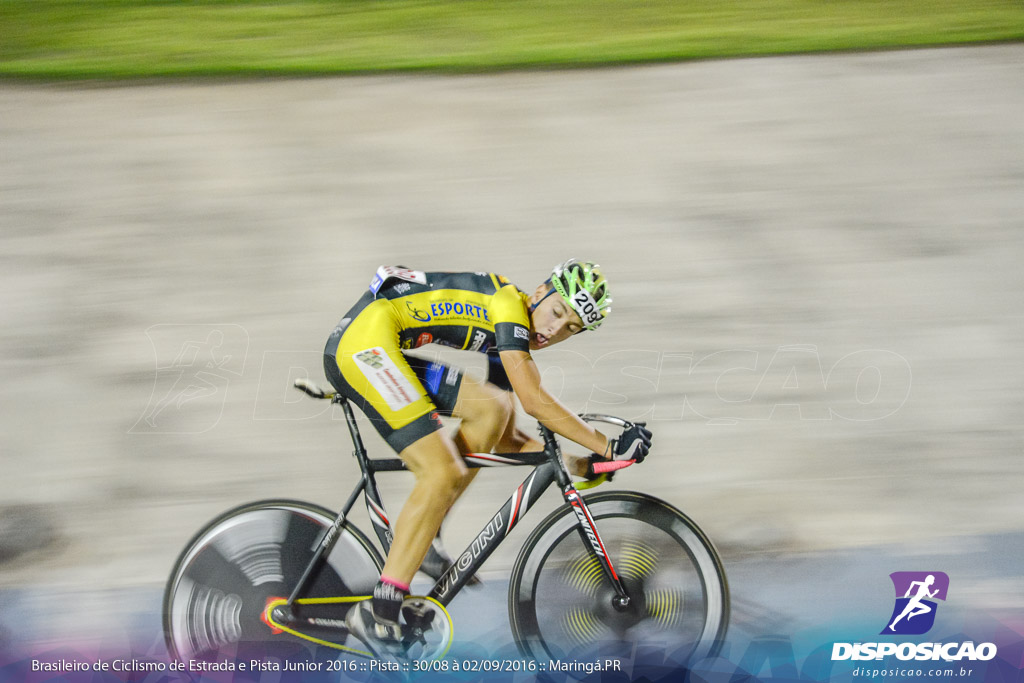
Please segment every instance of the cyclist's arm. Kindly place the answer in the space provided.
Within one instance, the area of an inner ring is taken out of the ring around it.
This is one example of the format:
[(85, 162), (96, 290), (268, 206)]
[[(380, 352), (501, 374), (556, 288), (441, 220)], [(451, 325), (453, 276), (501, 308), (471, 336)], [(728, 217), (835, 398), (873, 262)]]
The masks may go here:
[(542, 387), (540, 373), (530, 354), (524, 351), (514, 350), (505, 350), (499, 354), (511, 385), (524, 410), (543, 425), (559, 435), (571, 440), (594, 452), (609, 455), (609, 439), (571, 412)]

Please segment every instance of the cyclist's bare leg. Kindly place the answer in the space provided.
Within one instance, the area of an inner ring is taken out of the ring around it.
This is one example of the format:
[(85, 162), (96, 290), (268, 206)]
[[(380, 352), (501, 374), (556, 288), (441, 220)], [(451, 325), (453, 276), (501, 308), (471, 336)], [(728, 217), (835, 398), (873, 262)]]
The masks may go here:
[[(544, 449), (543, 443), (531, 437), (517, 427), (515, 412), (513, 411), (495, 447), (495, 451), (501, 453), (528, 452), (538, 452)], [(563, 452), (563, 459), (570, 474), (581, 477), (585, 477), (589, 461), (587, 457)]]
[[(512, 416), (512, 406), (508, 396), (491, 385), (463, 376), (452, 416), (461, 419), (460, 429), (454, 434), (454, 440), (461, 453), (486, 452), (491, 451), (504, 427)], [(439, 528), (437, 535), (426, 555), (421, 570), (433, 578), (437, 578), (451, 565), (452, 559), (442, 545)], [(478, 473), (479, 469), (468, 469), (457, 484), (452, 503), (462, 494)], [(473, 583), (479, 582), (474, 578), (469, 579)]]
[[(462, 420), (460, 427), (454, 436), (455, 442), (462, 453), (487, 453), (493, 450), (510, 421), (514, 421), (514, 410), (510, 395), (491, 384), (463, 376), (457, 401), (453, 411), (453, 416)], [(470, 469), (461, 482), (456, 497), (464, 491), (476, 476), (478, 469)]]
[[(544, 447), (542, 443), (530, 437), (516, 426), (516, 414), (512, 392), (503, 391), (494, 385), (464, 376), (453, 416), (462, 419), (462, 424), (454, 438), (462, 453), (481, 452), (541, 452)], [(568, 471), (577, 476), (585, 476), (589, 460), (586, 456), (563, 454)], [(462, 493), (480, 470), (471, 468), (461, 484), (458, 494)]]
[(381, 575), (408, 585), (419, 567), (450, 506), (464, 487), (463, 482), (467, 476), (467, 470), (451, 437), (442, 429), (425, 436), (403, 450), (399, 455), (416, 477), (416, 483), (400, 513), (394, 528), (394, 539)]
[[(543, 444), (527, 435), (516, 427), (515, 403), (512, 394), (493, 385), (470, 377), (463, 376), (455, 406), (451, 414), (462, 421), (459, 429), (453, 436), (460, 453), (489, 452), (535, 452), (543, 450)], [(435, 579), (453, 562), (442, 545), (439, 526), (420, 569)], [(589, 458), (566, 454), (564, 458), (569, 471), (578, 476), (585, 476)], [(452, 505), (475, 478), (480, 469), (474, 468), (466, 471), (457, 484), (451, 501)]]
[(360, 603), (346, 614), (346, 624), (352, 634), (376, 651), (377, 647), (400, 648), (401, 632), (399, 618), (403, 599), (408, 594), (411, 580), (422, 562), (467, 470), (455, 444), (445, 430), (439, 430), (424, 436), (402, 450), (399, 455), (416, 477), (416, 482), (395, 523), (393, 541), (379, 580), (374, 589), (371, 603)]
[[(461, 453), (488, 452), (535, 452), (544, 450), (543, 444), (527, 435), (517, 427), (513, 394), (488, 383), (464, 375), (452, 416), (462, 420), (459, 430), (454, 434), (454, 441)], [(577, 476), (585, 476), (589, 459), (583, 456), (564, 454), (564, 459), (570, 472)], [(463, 493), (479, 472), (479, 468), (467, 469), (456, 487), (452, 503)]]

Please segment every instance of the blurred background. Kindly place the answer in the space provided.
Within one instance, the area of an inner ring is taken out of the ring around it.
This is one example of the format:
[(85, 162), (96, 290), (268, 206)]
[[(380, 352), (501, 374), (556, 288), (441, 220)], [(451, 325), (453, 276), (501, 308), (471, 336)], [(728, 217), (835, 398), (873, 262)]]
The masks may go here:
[[(179, 550), (204, 522), (229, 507), (258, 498), (295, 497), (337, 509), (358, 473), (341, 416), (289, 388), (297, 376), (323, 381), (321, 351), (327, 335), (383, 263), (420, 269), (495, 271), (529, 291), (570, 255), (600, 262), (613, 287), (613, 314), (601, 330), (536, 355), (546, 385), (571, 408), (648, 420), (655, 434), (653, 455), (611, 485), (664, 497), (699, 521), (732, 564), (885, 547), (924, 557), (941, 551), (971, 558), (954, 585), (977, 605), (1022, 607), (1023, 575), (992, 568), (1021, 561), (1022, 500), (1024, 260), (1024, 46), (1011, 45), (744, 59), (587, 70), (363, 75), (343, 78), (0, 82), (0, 447), (5, 485), (0, 502), (0, 635), (9, 642), (79, 642), (158, 614), (161, 587)], [(481, 475), (444, 527), (450, 548), (462, 548), (523, 476), (505, 469)], [(397, 511), (412, 479), (402, 473), (381, 478), (385, 500)], [(510, 541), (487, 567), (506, 574), (519, 544)], [(390, 452), (365, 421), (363, 435), (372, 456)], [(481, 372), (483, 359), (446, 350), (443, 357)], [(86, 629), (82, 620), (99, 609), (113, 618)], [(45, 628), (27, 615), (46, 612)]]

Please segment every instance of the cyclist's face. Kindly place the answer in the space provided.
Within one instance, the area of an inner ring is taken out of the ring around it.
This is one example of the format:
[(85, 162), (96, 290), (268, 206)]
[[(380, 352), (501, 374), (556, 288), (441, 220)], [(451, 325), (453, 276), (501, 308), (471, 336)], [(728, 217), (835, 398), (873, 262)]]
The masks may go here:
[(549, 296), (545, 296), (551, 288), (546, 284), (541, 284), (530, 299), (531, 305), (540, 302), (531, 314), (530, 346), (531, 350), (537, 350), (561, 342), (583, 329), (582, 321), (578, 314), (573, 310), (557, 292)]

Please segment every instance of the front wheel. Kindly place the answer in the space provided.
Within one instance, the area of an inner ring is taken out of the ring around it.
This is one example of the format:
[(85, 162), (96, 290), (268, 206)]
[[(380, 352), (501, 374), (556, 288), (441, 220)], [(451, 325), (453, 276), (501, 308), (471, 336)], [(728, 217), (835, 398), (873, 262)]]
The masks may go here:
[[(297, 501), (277, 500), (251, 503), (226, 512), (197, 533), (179, 556), (166, 586), (163, 609), (165, 639), (171, 656), (181, 660), (237, 657), (250, 650), (262, 657), (270, 653), (288, 657), (309, 651), (309, 641), (299, 641), (273, 628), (263, 617), (269, 601), (289, 596), (333, 521), (334, 514), (321, 507)], [(332, 551), (314, 575), (304, 598), (370, 595), (379, 576), (384, 561), (362, 532), (345, 522)], [(334, 605), (306, 609), (308, 616), (330, 617)]]
[(591, 661), (626, 646), (625, 653), (637, 644), (659, 648), (672, 664), (682, 665), (716, 653), (725, 636), (729, 617), (729, 591), (722, 563), (709, 539), (692, 520), (671, 505), (654, 497), (632, 492), (609, 492), (584, 497), (609, 558), (630, 596), (630, 606), (615, 608), (614, 591), (590, 545), (581, 538), (576, 514), (567, 506), (555, 511), (530, 535), (516, 561), (510, 582), (509, 607), (512, 632), (522, 653), (533, 659)]

